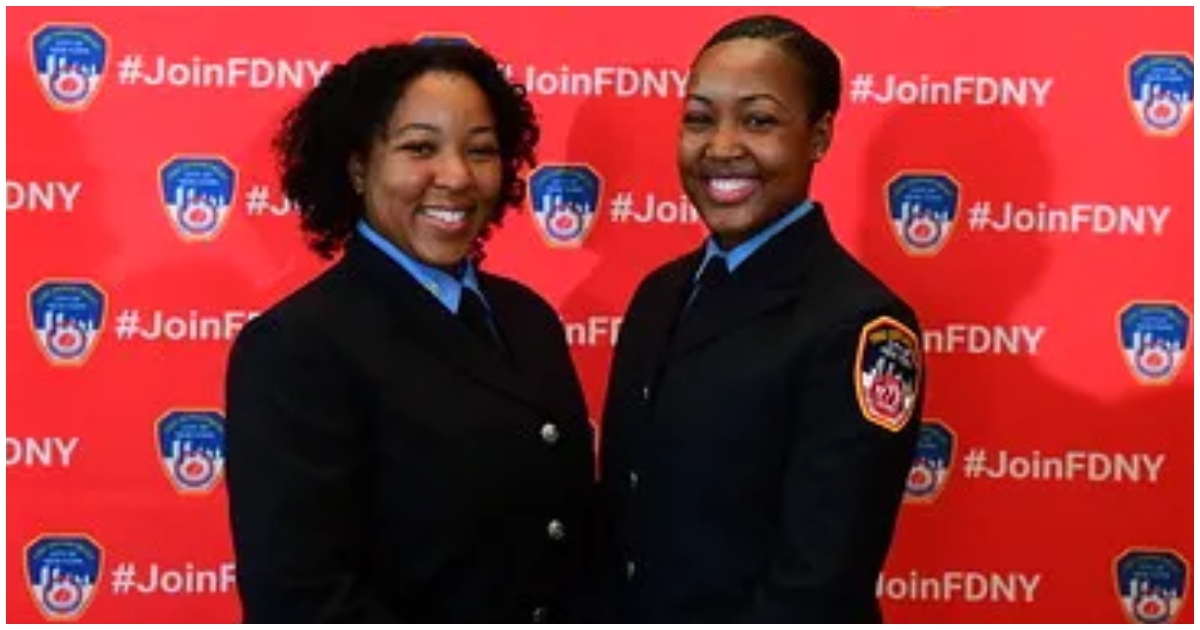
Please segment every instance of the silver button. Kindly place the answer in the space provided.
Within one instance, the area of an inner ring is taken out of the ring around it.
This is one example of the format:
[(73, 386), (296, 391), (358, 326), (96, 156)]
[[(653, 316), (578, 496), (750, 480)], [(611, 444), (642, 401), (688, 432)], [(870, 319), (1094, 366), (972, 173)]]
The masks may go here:
[(547, 534), (551, 540), (557, 541), (562, 540), (565, 536), (565, 527), (563, 523), (557, 519), (552, 519), (547, 526)]
[(540, 435), (544, 442), (551, 445), (555, 444), (560, 439), (560, 433), (556, 425), (549, 423), (545, 423), (540, 430)]
[(632, 580), (635, 576), (637, 572), (637, 563), (631, 560), (626, 562), (625, 571), (627, 580)]
[(629, 479), (629, 484), (631, 489), (637, 489), (639, 482), (639, 476), (637, 472), (631, 470), (628, 477)]
[(545, 607), (538, 607), (533, 610), (532, 617), (532, 621), (536, 623), (542, 623), (546, 621), (549, 615), (549, 610)]

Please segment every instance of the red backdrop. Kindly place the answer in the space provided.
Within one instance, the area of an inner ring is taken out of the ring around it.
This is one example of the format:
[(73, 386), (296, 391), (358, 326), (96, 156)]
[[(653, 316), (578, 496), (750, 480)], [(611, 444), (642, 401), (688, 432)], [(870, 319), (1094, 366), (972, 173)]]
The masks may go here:
[[(546, 172), (526, 211), (512, 215), (490, 245), (489, 269), (525, 280), (561, 310), (594, 416), (598, 415), (620, 316), (636, 283), (654, 266), (698, 244), (704, 233), (674, 176), (674, 138), (687, 64), (707, 35), (745, 9), (8, 9), (7, 354), (8, 621), (232, 621), (238, 618), (222, 480), (222, 378), (229, 341), (240, 324), (323, 268), (305, 249), (274, 175), (268, 141), (282, 114), (327, 67), (365, 45), (427, 34), (466, 36), (491, 48), (531, 90), (543, 120), (542, 163), (570, 168)], [(816, 189), (840, 238), (917, 308), (925, 326), (929, 381), (925, 429), (891, 556), (878, 587), (892, 621), (1191, 621), (1192, 456), (1193, 9), (783, 9), (837, 46), (846, 68), (845, 98), (832, 153), (818, 170)], [(563, 214), (543, 197), (565, 189), (591, 203), (582, 215)]]

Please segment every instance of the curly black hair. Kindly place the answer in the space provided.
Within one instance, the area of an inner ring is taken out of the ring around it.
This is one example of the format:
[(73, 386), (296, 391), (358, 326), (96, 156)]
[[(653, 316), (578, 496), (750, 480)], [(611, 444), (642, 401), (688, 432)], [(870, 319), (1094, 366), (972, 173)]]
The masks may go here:
[(363, 49), (346, 62), (334, 66), (311, 92), (286, 114), (273, 143), (283, 192), (298, 208), (309, 247), (323, 258), (332, 258), (344, 246), (366, 208), (353, 186), (346, 166), (352, 157), (366, 157), (374, 140), (383, 135), (394, 107), (413, 80), (431, 71), (461, 74), (473, 80), (482, 90), (494, 115), (502, 166), (501, 199), (475, 245), (475, 255), (482, 256), (482, 243), (489, 236), (492, 227), (501, 224), (508, 207), (519, 208), (527, 192), (521, 169), (535, 167), (540, 128), (524, 87), (509, 81), (494, 57), (483, 49), (464, 42), (435, 42), (427, 43), (397, 43)]
[(737, 39), (761, 39), (773, 42), (800, 63), (805, 70), (805, 81), (813, 99), (813, 107), (809, 113), (809, 122), (816, 122), (827, 113), (834, 115), (839, 110), (842, 78), (840, 59), (831, 47), (804, 27), (782, 16), (764, 14), (741, 18), (722, 27), (702, 46), (701, 53), (718, 44)]

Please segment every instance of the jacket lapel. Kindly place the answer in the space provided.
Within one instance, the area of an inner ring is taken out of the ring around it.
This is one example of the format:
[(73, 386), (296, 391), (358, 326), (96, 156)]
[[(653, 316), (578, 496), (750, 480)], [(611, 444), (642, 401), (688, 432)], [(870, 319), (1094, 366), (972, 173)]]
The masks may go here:
[(643, 344), (645, 364), (643, 374), (652, 375), (655, 382), (675, 336), (681, 311), (691, 290), (693, 275), (702, 259), (702, 250), (689, 255), (669, 268), (662, 289), (647, 297), (652, 303), (645, 308), (646, 318), (642, 328), (644, 336)]
[[(537, 389), (518, 373), (510, 361), (473, 333), (407, 272), (368, 242), (356, 235), (346, 244), (346, 264), (359, 267), (377, 287), (392, 311), (398, 332), (429, 351), (429, 356), (445, 362), (486, 387), (495, 389), (548, 412), (552, 410), (536, 395)], [(519, 341), (529, 334), (513, 322), (518, 318), (505, 315), (506, 306), (484, 287), (484, 292), (497, 318), (497, 325), (510, 350), (521, 347)], [(533, 357), (522, 356), (520, 360), (528, 364)]]
[(508, 350), (509, 358), (503, 367), (507, 371), (511, 386), (510, 392), (565, 421), (574, 413), (564, 388), (568, 383), (559, 369), (560, 360), (551, 353), (560, 344), (544, 337), (552, 331), (540, 323), (546, 318), (543, 313), (529, 311), (525, 307), (529, 300), (512, 295), (512, 286), (487, 273), (480, 273), (479, 277), (482, 289), (491, 305), (494, 320)]
[[(832, 243), (832, 236), (822, 208), (818, 203), (807, 215), (775, 236), (733, 272), (729, 281), (719, 288), (709, 299), (697, 303), (695, 312), (681, 312), (678, 325), (668, 351), (667, 360), (673, 362), (711, 341), (755, 319), (763, 313), (796, 297), (800, 289), (801, 279), (820, 249)], [(702, 258), (701, 250), (690, 256), (687, 290)]]

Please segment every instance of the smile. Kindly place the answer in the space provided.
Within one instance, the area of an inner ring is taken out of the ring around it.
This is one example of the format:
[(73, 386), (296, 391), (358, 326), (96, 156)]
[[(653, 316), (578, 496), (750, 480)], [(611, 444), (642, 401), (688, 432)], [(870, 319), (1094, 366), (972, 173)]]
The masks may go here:
[(736, 204), (746, 201), (758, 190), (759, 184), (758, 180), (750, 178), (738, 177), (736, 178), (709, 178), (704, 180), (705, 187), (707, 194), (712, 200), (722, 204)]
[(467, 211), (459, 209), (433, 208), (420, 208), (417, 213), (433, 220), (437, 223), (449, 228), (456, 228), (465, 225), (467, 217)]

